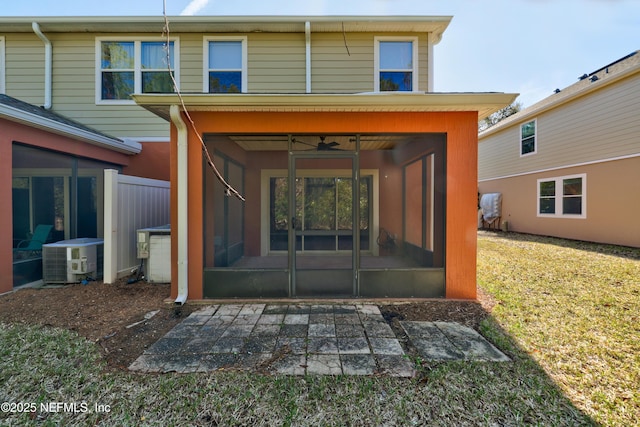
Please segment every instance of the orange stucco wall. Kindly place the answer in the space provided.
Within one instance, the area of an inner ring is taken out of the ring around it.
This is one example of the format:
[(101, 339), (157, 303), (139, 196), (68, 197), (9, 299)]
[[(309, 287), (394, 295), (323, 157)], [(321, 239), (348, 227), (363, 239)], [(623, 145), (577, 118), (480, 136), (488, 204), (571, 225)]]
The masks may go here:
[(170, 144), (167, 142), (141, 142), (142, 149), (140, 153), (130, 158), (129, 165), (123, 168), (123, 174), (168, 181), (170, 178)]
[[(476, 299), (476, 237), (477, 175), (477, 112), (421, 113), (274, 113), (192, 112), (191, 116), (199, 133), (274, 133), (278, 134), (299, 133), (349, 134), (362, 133), (447, 133), (447, 164), (446, 245), (446, 298)], [(188, 285), (189, 299), (203, 299), (203, 168), (201, 143), (190, 127), (188, 134), (188, 182), (189, 186), (188, 221), (189, 226), (188, 237)], [(172, 204), (171, 209), (172, 229), (177, 231), (177, 139), (175, 129), (172, 125), (171, 140), (171, 185)], [(172, 270), (172, 298), (177, 297), (177, 268)], [(172, 258), (174, 266), (177, 261), (177, 242), (179, 235), (172, 239)]]

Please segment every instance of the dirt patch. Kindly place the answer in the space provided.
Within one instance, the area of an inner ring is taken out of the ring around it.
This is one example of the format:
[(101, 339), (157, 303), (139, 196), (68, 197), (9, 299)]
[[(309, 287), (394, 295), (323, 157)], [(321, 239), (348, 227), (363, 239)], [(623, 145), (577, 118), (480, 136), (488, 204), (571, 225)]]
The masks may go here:
[[(170, 294), (170, 285), (152, 284), (142, 281), (129, 284), (125, 279), (113, 284), (95, 282), (85, 285), (79, 284), (53, 288), (22, 289), (0, 297), (0, 322), (50, 326), (70, 329), (98, 345), (109, 367), (115, 369), (125, 369), (145, 350), (200, 306), (189, 304), (179, 307), (166, 302)], [(435, 321), (453, 321), (476, 329), (494, 304), (488, 295), (479, 292), (478, 301), (462, 301), (440, 300), (386, 304), (379, 305), (384, 316), (398, 333), (398, 320)], [(149, 319), (144, 316), (155, 310), (159, 312)]]
[[(187, 316), (192, 310), (192, 306), (175, 307), (165, 302), (170, 293), (170, 285), (139, 282), (128, 284), (126, 279), (113, 284), (94, 282), (87, 285), (79, 284), (53, 288), (35, 288), (23, 289), (0, 297), (0, 322), (17, 323), (58, 327), (75, 331), (99, 346), (110, 367), (117, 368), (125, 368), (134, 360), (150, 345), (156, 341)], [(145, 314), (159, 310), (153, 317), (145, 320)]]

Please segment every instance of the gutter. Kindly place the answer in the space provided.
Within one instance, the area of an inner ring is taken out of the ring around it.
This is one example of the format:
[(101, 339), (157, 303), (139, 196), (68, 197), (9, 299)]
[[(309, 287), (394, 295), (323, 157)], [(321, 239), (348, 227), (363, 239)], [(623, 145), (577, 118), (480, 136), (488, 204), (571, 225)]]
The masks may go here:
[(187, 127), (181, 116), (179, 106), (174, 104), (170, 106), (170, 114), (171, 122), (177, 127), (177, 237), (178, 253), (177, 268), (178, 294), (174, 304), (182, 305), (187, 301), (188, 291), (188, 217), (188, 162)]
[(23, 124), (35, 128), (41, 129), (49, 132), (68, 137), (111, 150), (126, 154), (138, 154), (141, 150), (141, 144), (135, 141), (129, 141), (112, 138), (69, 125), (44, 117), (6, 105), (0, 104), (0, 118)]
[(42, 32), (38, 23), (34, 21), (32, 24), (32, 28), (34, 32), (43, 42), (45, 46), (45, 86), (44, 103), (43, 108), (47, 110), (51, 109), (52, 105), (52, 45), (50, 41)]

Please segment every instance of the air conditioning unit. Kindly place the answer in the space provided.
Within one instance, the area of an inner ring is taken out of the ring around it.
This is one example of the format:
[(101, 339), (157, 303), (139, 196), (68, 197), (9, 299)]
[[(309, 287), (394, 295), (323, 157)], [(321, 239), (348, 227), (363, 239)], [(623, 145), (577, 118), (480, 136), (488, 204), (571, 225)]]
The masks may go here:
[(147, 260), (146, 275), (148, 281), (152, 283), (169, 283), (171, 280), (171, 232), (170, 225), (163, 225), (163, 226), (141, 229), (137, 230), (137, 254), (138, 258)]
[(43, 245), (43, 283), (76, 283), (88, 278), (95, 279), (101, 279), (103, 276), (103, 262), (104, 244), (103, 239), (95, 238), (79, 238)]

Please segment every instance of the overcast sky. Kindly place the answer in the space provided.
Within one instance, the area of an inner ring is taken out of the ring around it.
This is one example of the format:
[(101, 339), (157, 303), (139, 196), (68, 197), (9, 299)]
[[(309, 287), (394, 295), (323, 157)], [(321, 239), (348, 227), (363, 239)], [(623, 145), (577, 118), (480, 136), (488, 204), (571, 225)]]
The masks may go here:
[[(552, 94), (554, 89), (563, 88), (575, 82), (580, 75), (594, 71), (640, 48), (640, 0), (317, 0), (295, 1), (273, 0), (166, 0), (166, 11), (170, 15), (452, 15), (453, 19), (440, 43), (435, 46), (435, 92), (500, 92), (521, 93), (519, 100), (526, 107)], [(5, 16), (163, 15), (164, 0), (111, 0), (107, 1), (49, 0), (3, 0), (0, 13)]]

